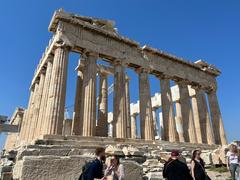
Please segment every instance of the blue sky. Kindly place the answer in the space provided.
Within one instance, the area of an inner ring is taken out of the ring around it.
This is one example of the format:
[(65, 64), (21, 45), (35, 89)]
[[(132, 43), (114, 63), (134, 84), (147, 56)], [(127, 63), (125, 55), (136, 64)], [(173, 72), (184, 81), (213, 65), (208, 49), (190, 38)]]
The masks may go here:
[[(226, 1), (214, 1), (204, 0), (200, 1), (186, 0), (158, 0), (150, 0), (146, 1), (136, 0), (107, 1), (103, 0), (82, 1), (65, 0), (33, 1), (0, 1), (0, 41), (0, 114), (11, 116), (16, 106), (26, 107), (29, 94), (28, 89), (36, 66), (52, 34), (47, 29), (54, 10), (63, 8), (68, 12), (72, 12), (83, 15), (115, 20), (116, 26), (121, 34), (137, 41), (142, 45), (146, 44), (192, 61), (202, 59), (211, 64), (215, 64), (218, 68), (222, 70), (222, 74), (218, 79), (218, 95), (228, 140), (240, 139), (240, 105), (239, 107), (240, 97), (239, 69), (240, 63), (240, 25), (239, 21), (240, 17), (240, 1), (236, 0)], [(71, 53), (68, 71), (67, 106), (73, 105), (76, 73), (74, 71), (79, 55)], [(138, 100), (137, 83), (134, 76), (131, 85), (131, 101)], [(159, 91), (159, 83), (152, 77), (151, 94)], [(3, 133), (0, 139), (0, 144), (3, 144)], [(128, 74), (135, 74), (129, 71)]]

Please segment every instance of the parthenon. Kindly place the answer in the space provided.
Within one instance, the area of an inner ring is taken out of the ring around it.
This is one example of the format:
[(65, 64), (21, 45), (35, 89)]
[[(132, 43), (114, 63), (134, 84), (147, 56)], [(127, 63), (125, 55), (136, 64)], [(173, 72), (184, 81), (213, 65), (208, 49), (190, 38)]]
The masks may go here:
[[(115, 26), (115, 21), (72, 14), (60, 9), (54, 12), (48, 28), (52, 36), (35, 70), (30, 86), (28, 104), (26, 108), (20, 107), (16, 108), (9, 124), (4, 124), (3, 132), (10, 132), (7, 137), (3, 158), (7, 159), (5, 163), (8, 171), (2, 173), (6, 176), (21, 180), (38, 179), (78, 179), (86, 162), (95, 158), (95, 150), (97, 146), (104, 147), (107, 156), (118, 155), (125, 168), (127, 180), (138, 180), (144, 177), (153, 178), (152, 171), (161, 180), (159, 173), (162, 174), (163, 162), (167, 161), (172, 150), (179, 150), (188, 164), (191, 163), (191, 154), (193, 150), (201, 149), (203, 157), (209, 165), (226, 164), (225, 153), (227, 141), (217, 95), (217, 78), (221, 73), (219, 69), (203, 60), (188, 61), (147, 45), (142, 46), (137, 42), (121, 35)], [(70, 116), (66, 116), (68, 107), (69, 94), (73, 95)], [(76, 79), (70, 83), (77, 85), (69, 90), (69, 75), (75, 75)], [(77, 58), (71, 62), (73, 53)], [(73, 61), (78, 63), (71, 67)]]
[[(91, 137), (96, 136), (105, 137), (109, 136), (108, 101), (108, 76), (112, 75), (114, 79), (114, 89), (113, 108), (111, 124), (112, 138), (139, 138), (145, 140), (155, 140), (156, 130), (156, 109), (161, 107), (161, 140), (172, 142), (184, 142), (204, 144), (227, 144), (223, 122), (216, 93), (217, 89), (216, 77), (220, 75), (220, 71), (215, 67), (203, 61), (190, 62), (146, 45), (142, 47), (136, 42), (120, 35), (114, 27), (113, 21), (70, 14), (60, 9), (55, 12), (50, 23), (49, 28), (53, 35), (37, 67), (31, 83), (29, 102), (23, 116), (19, 139), (21, 144), (28, 144), (46, 135), (63, 135), (64, 117), (67, 76), (67, 70), (70, 52), (79, 53), (80, 57), (77, 73), (76, 91), (75, 96), (74, 110), (70, 135), (85, 137)], [(139, 99), (137, 103), (130, 102), (131, 92), (128, 87), (131, 81), (126, 72), (127, 68), (135, 71), (139, 79), (139, 95)], [(159, 79), (160, 92), (152, 98), (150, 92), (151, 85), (149, 81), (149, 74)], [(140, 137), (136, 133), (136, 118), (138, 114), (140, 119)], [(99, 95), (97, 98), (97, 76), (99, 76)], [(105, 61), (110, 65), (99, 65), (96, 61)], [(172, 87), (170, 81), (175, 82)]]

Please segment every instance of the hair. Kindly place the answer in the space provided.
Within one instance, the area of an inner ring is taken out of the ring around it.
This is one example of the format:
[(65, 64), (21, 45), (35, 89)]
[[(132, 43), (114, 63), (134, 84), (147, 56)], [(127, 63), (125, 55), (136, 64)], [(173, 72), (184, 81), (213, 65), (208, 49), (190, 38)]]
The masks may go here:
[(238, 149), (236, 145), (232, 144), (231, 143), (230, 150), (230, 151), (234, 153), (238, 153)]
[(197, 153), (197, 152), (201, 152), (201, 151), (197, 149), (198, 150), (194, 150), (192, 154), (192, 158), (190, 159), (195, 160)]
[(95, 151), (96, 156), (98, 156), (102, 153), (105, 152), (105, 148), (101, 147), (97, 147)]
[(116, 158), (117, 164), (118, 166), (120, 163), (120, 161), (119, 156), (115, 155), (113, 156), (115, 160)]

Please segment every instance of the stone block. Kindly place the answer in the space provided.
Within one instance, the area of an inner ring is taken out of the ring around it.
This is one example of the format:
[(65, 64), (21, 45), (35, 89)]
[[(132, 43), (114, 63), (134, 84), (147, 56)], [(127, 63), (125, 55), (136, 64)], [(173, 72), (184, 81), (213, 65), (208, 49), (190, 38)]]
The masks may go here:
[(137, 163), (133, 161), (126, 161), (128, 160), (122, 162), (122, 163), (124, 167), (126, 179), (125, 177), (126, 180), (128, 179), (131, 180), (129, 179), (134, 180), (138, 180), (142, 179), (143, 175), (143, 168)]
[(212, 163), (212, 159), (211, 152), (202, 152), (201, 157), (205, 163), (207, 165), (211, 165)]
[(106, 154), (113, 155), (124, 156), (124, 154), (122, 150), (118, 147), (117, 146), (113, 146), (109, 145), (105, 150)]
[(55, 180), (76, 180), (80, 176), (82, 167), (85, 163), (85, 162), (90, 160), (91, 158), (80, 156), (65, 157), (49, 156), (42, 157), (30, 156), (26, 156), (21, 160), (17, 161), (17, 162), (13, 170), (13, 178), (15, 179), (28, 180), (44, 180), (48, 179)]
[(147, 173), (144, 177), (144, 180), (163, 180), (162, 173), (163, 172), (151, 172)]
[(144, 154), (145, 153), (141, 151), (137, 148), (132, 146), (126, 147), (125, 145), (122, 150), (125, 156), (143, 156)]
[(71, 150), (72, 149), (41, 149), (39, 155), (40, 156), (48, 155), (61, 156), (67, 156), (68, 154)]
[(40, 150), (38, 149), (22, 149), (18, 152), (17, 156), (17, 160), (21, 160), (24, 156), (38, 156), (40, 152)]

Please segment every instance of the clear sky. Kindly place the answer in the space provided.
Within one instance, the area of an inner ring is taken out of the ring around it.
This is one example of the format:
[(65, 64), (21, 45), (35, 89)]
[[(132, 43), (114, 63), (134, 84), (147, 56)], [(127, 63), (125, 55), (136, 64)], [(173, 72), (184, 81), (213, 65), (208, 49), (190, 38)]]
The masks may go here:
[[(36, 66), (52, 34), (47, 29), (54, 10), (61, 8), (68, 12), (72, 12), (83, 15), (115, 20), (116, 26), (121, 34), (137, 41), (142, 45), (146, 44), (192, 61), (202, 59), (222, 70), (222, 74), (218, 79), (218, 97), (229, 142), (235, 139), (240, 139), (240, 85), (239, 81), (240, 51), (240, 1), (236, 0), (226, 1), (222, 0), (203, 0), (199, 1), (187, 0), (150, 0), (146, 1), (138, 0), (123, 0), (119, 1), (105, 0), (96, 0), (88, 1), (76, 0), (22, 1), (17, 0), (13, 1), (0, 1), (0, 37), (1, 41), (0, 46), (0, 114), (10, 116), (17, 106), (27, 107), (29, 93), (28, 89)], [(79, 56), (71, 53), (68, 71), (67, 106), (73, 105), (76, 72), (74, 70)], [(137, 77), (133, 77), (131, 85), (131, 102), (138, 100), (137, 81), (133, 80)], [(159, 83), (152, 77), (151, 93), (153, 94), (159, 90)], [(3, 133), (0, 139), (0, 144), (3, 144)]]

